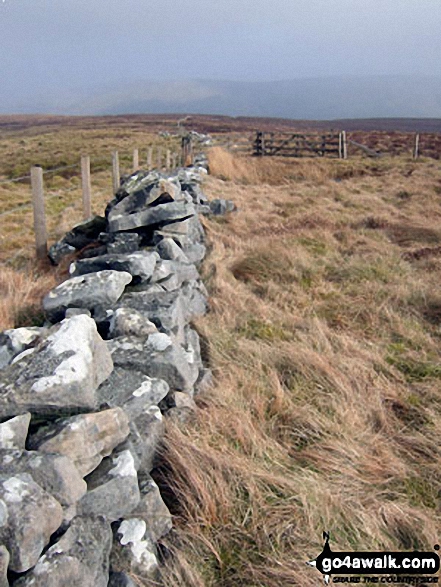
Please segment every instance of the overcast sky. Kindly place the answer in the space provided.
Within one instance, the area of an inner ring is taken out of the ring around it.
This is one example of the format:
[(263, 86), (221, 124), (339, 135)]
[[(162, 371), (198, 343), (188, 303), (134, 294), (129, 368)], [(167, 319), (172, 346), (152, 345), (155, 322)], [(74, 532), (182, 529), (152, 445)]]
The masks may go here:
[(441, 74), (441, 0), (135, 0), (0, 0), (0, 95), (16, 96), (61, 88), (78, 88), (117, 81), (143, 79), (196, 79), (271, 80), (334, 75), (397, 74)]

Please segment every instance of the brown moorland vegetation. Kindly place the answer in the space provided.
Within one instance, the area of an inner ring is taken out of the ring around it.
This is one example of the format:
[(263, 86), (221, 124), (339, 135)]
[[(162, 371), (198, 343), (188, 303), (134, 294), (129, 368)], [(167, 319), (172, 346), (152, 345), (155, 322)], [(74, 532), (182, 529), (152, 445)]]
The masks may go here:
[(168, 554), (164, 585), (273, 587), (282, 585), (317, 586), (321, 576), (304, 563), (320, 553), (322, 530), (330, 530), (333, 550), (432, 550), (440, 535), (441, 449), (441, 384), (440, 337), (441, 299), (438, 293), (441, 272), (440, 163), (407, 159), (335, 161), (234, 160), (226, 153), (215, 149), (210, 157), (212, 174), (204, 187), (209, 195), (234, 199), (240, 211), (225, 218), (205, 221), (211, 250), (203, 270), (211, 296), (211, 312), (197, 323), (216, 381), (214, 388), (200, 399), (197, 418), (183, 428), (169, 423), (159, 480), (166, 485), (177, 529), (165, 542)]
[[(333, 550), (431, 550), (440, 538), (441, 434), (439, 419), (441, 408), (441, 297), (438, 293), (441, 270), (441, 164), (436, 160), (403, 157), (372, 160), (357, 158), (346, 161), (313, 159), (295, 160), (236, 158), (218, 148), (210, 153), (211, 173), (204, 188), (208, 196), (234, 199), (240, 211), (225, 217), (204, 220), (210, 249), (202, 271), (210, 293), (211, 312), (195, 324), (202, 337), (205, 358), (215, 373), (215, 387), (197, 399), (199, 409), (194, 420), (182, 426), (168, 421), (162, 464), (155, 473), (174, 515), (175, 531), (163, 541), (164, 586), (234, 587), (317, 586), (321, 575), (304, 564), (322, 550), (322, 530), (330, 530)], [(32, 230), (24, 214), (11, 224), (10, 215), (1, 218), (2, 228), (0, 283), (2, 328), (38, 322), (40, 298), (64, 273), (32, 266)], [(52, 187), (61, 193), (50, 238), (58, 237), (81, 217), (80, 190), (64, 193), (77, 178), (54, 176)], [(67, 131), (33, 137), (24, 167), (43, 149), (49, 155), (56, 146), (65, 162), (72, 135)], [(103, 169), (94, 179), (94, 212), (102, 212), (111, 192), (109, 171)], [(4, 211), (29, 200), (29, 186), (18, 182), (0, 194)], [(31, 140), (11, 134), (3, 149), (3, 160), (21, 162), (16, 140)], [(118, 137), (102, 129), (102, 148), (122, 148)], [(70, 152), (76, 157), (82, 146), (92, 155), (88, 133)], [(28, 244), (21, 257), (9, 262), (24, 239)], [(130, 149), (138, 142), (128, 134), (123, 143)]]

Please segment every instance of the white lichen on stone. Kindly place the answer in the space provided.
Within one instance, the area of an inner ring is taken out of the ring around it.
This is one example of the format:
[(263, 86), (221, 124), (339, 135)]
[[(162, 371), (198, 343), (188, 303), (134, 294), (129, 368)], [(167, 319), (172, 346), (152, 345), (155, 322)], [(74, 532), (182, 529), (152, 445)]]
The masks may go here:
[(17, 503), (21, 502), (24, 498), (30, 495), (30, 494), (27, 488), (27, 483), (17, 477), (12, 477), (3, 482), (3, 487), (6, 492), (4, 495), (4, 499), (8, 502), (13, 503)]
[(115, 467), (110, 470), (109, 474), (113, 476), (118, 476), (125, 477), (132, 476), (136, 477), (137, 474), (133, 457), (130, 451), (126, 450), (113, 460)]
[(118, 534), (122, 535), (120, 542), (122, 546), (130, 545), (130, 549), (135, 563), (142, 567), (143, 571), (148, 573), (156, 567), (158, 563), (155, 555), (151, 550), (151, 545), (147, 540), (143, 540), (146, 533), (146, 523), (142, 520), (134, 518), (135, 519), (125, 520), (119, 525)]
[(15, 434), (13, 429), (8, 425), (8, 421), (0, 425), (0, 444), (1, 448), (6, 449), (10, 449), (15, 448), (14, 442)]
[(3, 333), (9, 337), (13, 350), (17, 351), (26, 346), (32, 343), (40, 334), (41, 328), (35, 327), (19, 327), (21, 328), (7, 330)]
[(167, 334), (163, 333), (154, 333), (148, 336), (148, 344), (154, 351), (161, 352), (165, 351), (169, 347), (173, 344), (171, 338)]
[(0, 527), (4, 526), (7, 524), (8, 518), (8, 509), (6, 503), (2, 500), (0, 498)]
[(44, 554), (43, 557), (38, 561), (36, 566), (34, 567), (33, 572), (36, 576), (49, 573), (51, 569), (51, 563)]
[(152, 387), (152, 381), (148, 380), (142, 383), (140, 387), (135, 390), (132, 395), (136, 397), (140, 397), (151, 391)]
[(55, 369), (52, 375), (42, 377), (34, 383), (31, 389), (37, 393), (42, 392), (56, 385), (68, 385), (77, 381), (81, 381), (86, 377), (90, 370), (90, 366), (93, 360), (92, 350), (93, 346), (93, 340), (97, 333), (95, 321), (85, 315), (79, 315), (62, 321), (60, 329), (47, 339), (49, 343), (48, 349), (56, 356), (66, 352), (73, 352), (71, 356), (63, 360)]
[(71, 431), (77, 431), (83, 428), (85, 428), (85, 424), (84, 420), (80, 420), (78, 421), (70, 422), (68, 426)]
[(155, 406), (151, 406), (147, 408), (146, 413), (153, 416), (157, 419), (161, 421), (163, 420), (163, 417), (159, 407)]
[(134, 518), (129, 520), (124, 520), (119, 527), (118, 534), (122, 535), (120, 542), (123, 546), (127, 544), (137, 542), (143, 539), (145, 535), (146, 531), (146, 521)]
[(193, 348), (189, 345), (186, 351), (184, 351), (186, 358), (186, 359), (189, 364), (193, 364), (195, 361), (195, 352)]
[(44, 461), (42, 457), (40, 456), (38, 456), (29, 462), (29, 466), (33, 469), (37, 469), (42, 466)]
[(11, 362), (11, 364), (14, 364), (21, 360), (25, 357), (34, 353), (36, 349), (35, 348), (31, 348), (25, 350), (15, 357)]

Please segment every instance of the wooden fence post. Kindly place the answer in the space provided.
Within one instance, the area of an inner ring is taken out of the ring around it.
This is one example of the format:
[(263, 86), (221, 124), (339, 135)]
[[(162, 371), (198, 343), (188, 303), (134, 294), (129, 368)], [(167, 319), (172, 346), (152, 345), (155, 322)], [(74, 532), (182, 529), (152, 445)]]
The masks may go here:
[(138, 169), (139, 171), (139, 151), (138, 149), (134, 149), (133, 152), (133, 172), (136, 172)]
[(420, 137), (419, 133), (416, 133), (415, 138), (415, 142), (414, 147), (413, 156), (416, 160), (419, 156), (419, 147)]
[(162, 148), (160, 147), (158, 147), (157, 152), (157, 167), (159, 171), (162, 169)]
[(342, 140), (342, 132), (340, 132), (339, 135), (339, 142), (338, 151), (339, 159), (342, 159), (343, 157)]
[(31, 170), (32, 201), (33, 205), (34, 229), (35, 234), (36, 254), (37, 259), (43, 260), (47, 258), (47, 235), (45, 215), (44, 193), (43, 186), (43, 171), (41, 167), (33, 166)]
[(189, 164), (192, 165), (194, 164), (194, 144), (192, 139), (190, 136), (189, 151)]
[(170, 170), (171, 166), (171, 153), (169, 149), (167, 149), (166, 154), (166, 170)]
[(347, 159), (348, 158), (347, 141), (346, 131), (342, 131), (343, 152), (343, 159)]
[(149, 147), (147, 151), (147, 169), (150, 170), (152, 169), (153, 163), (153, 147)]
[(193, 153), (192, 140), (190, 135), (182, 136), (181, 147), (181, 163), (184, 167), (190, 164), (191, 166), (193, 163)]
[(118, 189), (119, 189), (120, 185), (120, 177), (119, 158), (118, 151), (114, 151), (112, 154), (112, 166), (113, 186), (113, 190), (115, 194)]
[(83, 209), (83, 215), (85, 219), (89, 218), (92, 214), (91, 209), (91, 187), (90, 164), (90, 156), (82, 156), (81, 159), (81, 169), (82, 187)]
[(187, 147), (186, 138), (184, 135), (181, 140), (181, 165), (184, 166), (185, 166), (186, 162), (186, 157)]

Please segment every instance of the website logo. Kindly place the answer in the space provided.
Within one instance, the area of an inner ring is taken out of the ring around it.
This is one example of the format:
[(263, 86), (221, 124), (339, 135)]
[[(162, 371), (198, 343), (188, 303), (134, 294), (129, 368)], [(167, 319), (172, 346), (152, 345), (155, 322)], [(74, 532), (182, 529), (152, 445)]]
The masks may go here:
[[(323, 536), (325, 541), (322, 552), (313, 560), (306, 562), (310, 566), (314, 567), (323, 574), (324, 582), (327, 586), (333, 574), (348, 575), (355, 575), (349, 582), (354, 583), (403, 583), (407, 584), (438, 583), (438, 577), (426, 577), (436, 574), (440, 568), (440, 556), (435, 552), (422, 552), (418, 551), (408, 552), (332, 552), (329, 543), (329, 533), (324, 531)], [(389, 577), (371, 577), (365, 575), (407, 575), (394, 581)], [(346, 582), (335, 577), (332, 582)], [(439, 550), (439, 545), (435, 545), (435, 550)]]

